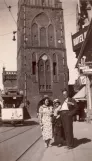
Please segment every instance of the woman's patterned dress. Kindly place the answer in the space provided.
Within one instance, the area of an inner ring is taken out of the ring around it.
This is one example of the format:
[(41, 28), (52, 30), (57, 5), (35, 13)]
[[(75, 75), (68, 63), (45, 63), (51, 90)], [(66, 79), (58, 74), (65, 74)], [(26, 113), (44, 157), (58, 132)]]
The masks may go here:
[(40, 107), (39, 110), (40, 121), (42, 128), (42, 132), (43, 140), (47, 140), (52, 139), (52, 119), (51, 115), (52, 115), (53, 108), (54, 107), (50, 106), (49, 107), (44, 105)]

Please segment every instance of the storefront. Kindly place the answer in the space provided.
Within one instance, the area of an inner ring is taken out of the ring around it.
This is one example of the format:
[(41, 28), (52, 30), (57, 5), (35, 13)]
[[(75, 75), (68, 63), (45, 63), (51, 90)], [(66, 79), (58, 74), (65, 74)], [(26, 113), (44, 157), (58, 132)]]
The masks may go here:
[(82, 61), (85, 56), (85, 59), (83, 63), (83, 69), (81, 71), (84, 77), (85, 75), (86, 77), (86, 87), (85, 85), (86, 91), (87, 107), (87, 117), (90, 119), (92, 119), (92, 20), (91, 22), (88, 29), (85, 41), (83, 43), (79, 54), (78, 59), (76, 66), (78, 68)]
[(79, 91), (79, 92), (75, 94), (73, 98), (75, 99), (77, 103), (79, 108), (77, 118), (78, 121), (85, 121), (86, 117), (87, 105), (87, 100), (86, 95), (87, 97), (86, 90), (86, 86), (83, 86)]

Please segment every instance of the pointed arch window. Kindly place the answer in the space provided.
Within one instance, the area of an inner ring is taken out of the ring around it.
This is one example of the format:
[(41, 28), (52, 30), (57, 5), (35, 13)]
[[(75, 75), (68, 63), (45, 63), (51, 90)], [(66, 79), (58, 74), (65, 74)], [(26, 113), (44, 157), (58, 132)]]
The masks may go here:
[(32, 75), (36, 75), (36, 54), (34, 52), (32, 55)]
[(53, 75), (56, 76), (57, 74), (57, 65), (56, 54), (53, 54)]
[(46, 4), (45, 3), (45, 0), (41, 0), (42, 5)]
[(46, 47), (47, 46), (46, 39), (46, 28), (44, 27), (43, 26), (40, 30), (40, 46), (42, 47)]
[(54, 28), (52, 24), (50, 24), (48, 28), (48, 43), (50, 47), (53, 47), (55, 43), (54, 42)]
[(38, 64), (38, 68), (39, 74), (38, 72), (39, 84), (39, 88), (40, 92), (49, 91), (51, 91), (51, 70), (50, 61), (46, 55), (45, 55), (41, 57)]
[(32, 26), (31, 30), (32, 32), (31, 31), (32, 39), (32, 46), (38, 46), (38, 26), (35, 22)]
[(64, 72), (64, 88), (66, 85), (66, 74)]

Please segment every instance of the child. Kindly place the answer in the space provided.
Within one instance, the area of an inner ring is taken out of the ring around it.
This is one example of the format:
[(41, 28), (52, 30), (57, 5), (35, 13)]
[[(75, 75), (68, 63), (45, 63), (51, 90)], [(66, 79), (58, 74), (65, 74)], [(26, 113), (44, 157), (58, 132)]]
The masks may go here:
[(61, 110), (61, 105), (59, 100), (57, 99), (56, 98), (53, 102), (54, 108), (53, 124), (53, 128), (54, 138), (54, 144), (58, 146), (58, 147), (62, 146), (62, 144), (64, 140), (63, 135), (64, 137), (63, 133), (63, 129), (61, 119), (59, 112), (60, 108)]

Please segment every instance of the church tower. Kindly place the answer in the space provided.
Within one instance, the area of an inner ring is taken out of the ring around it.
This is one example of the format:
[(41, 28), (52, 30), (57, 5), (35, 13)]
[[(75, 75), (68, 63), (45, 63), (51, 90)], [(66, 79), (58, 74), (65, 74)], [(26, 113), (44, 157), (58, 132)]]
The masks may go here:
[[(27, 98), (30, 102), (30, 112), (33, 116), (36, 112), (36, 109), (38, 101), (42, 98), (43, 95), (48, 95), (53, 99), (58, 98), (62, 101), (62, 91), (64, 88), (68, 88), (68, 71), (66, 53), (65, 40), (64, 25), (63, 14), (62, 3), (58, 0), (19, 0), (18, 5), (18, 12), (17, 31), (18, 35), (17, 50), (17, 59), (18, 81), (18, 87), (19, 89), (24, 91), (26, 86), (26, 94)], [(25, 72), (26, 74), (26, 79), (25, 76)], [(25, 83), (26, 80), (26, 84)]]

